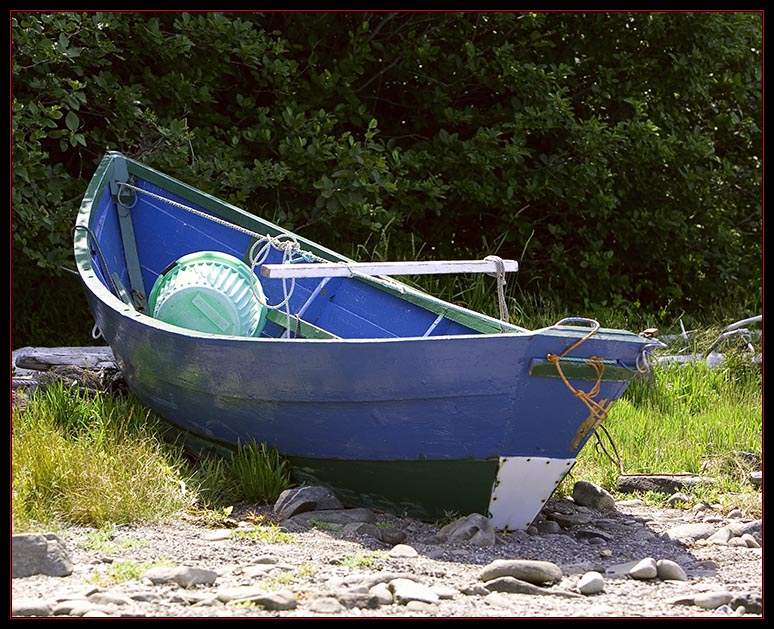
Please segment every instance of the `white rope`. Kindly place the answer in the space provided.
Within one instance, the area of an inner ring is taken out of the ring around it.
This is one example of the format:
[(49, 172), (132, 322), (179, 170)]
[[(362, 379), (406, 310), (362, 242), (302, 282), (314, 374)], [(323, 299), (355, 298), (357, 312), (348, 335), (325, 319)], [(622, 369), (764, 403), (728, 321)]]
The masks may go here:
[[(498, 298), (501, 322), (509, 323), (509, 316), (506, 299), (505, 300), (504, 288), (506, 284), (505, 275), (505, 268), (504, 261), (499, 256), (491, 255), (485, 257), (485, 260), (493, 261), (496, 266), (496, 277)], [(505, 326), (501, 325), (501, 331), (506, 332)]]
[(661, 346), (655, 343), (653, 344), (649, 344), (643, 347), (637, 357), (635, 362), (636, 368), (639, 373), (647, 374), (653, 371), (655, 360), (651, 351), (652, 349)]

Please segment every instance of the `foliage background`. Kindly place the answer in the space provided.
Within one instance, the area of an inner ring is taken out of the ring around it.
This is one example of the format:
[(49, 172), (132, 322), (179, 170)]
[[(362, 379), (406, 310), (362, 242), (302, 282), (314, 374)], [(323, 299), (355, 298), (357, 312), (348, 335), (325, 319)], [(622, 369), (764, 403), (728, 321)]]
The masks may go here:
[(105, 151), (117, 150), (357, 259), (464, 258), (495, 254), (520, 260), (520, 272), (508, 285), (514, 299), (553, 295), (585, 317), (610, 310), (711, 318), (719, 304), (738, 303), (739, 318), (760, 312), (762, 301), (762, 12), (179, 12), (11, 12), (12, 126), (12, 346), (87, 344), (92, 323), (72, 263), (71, 229), (87, 182)]

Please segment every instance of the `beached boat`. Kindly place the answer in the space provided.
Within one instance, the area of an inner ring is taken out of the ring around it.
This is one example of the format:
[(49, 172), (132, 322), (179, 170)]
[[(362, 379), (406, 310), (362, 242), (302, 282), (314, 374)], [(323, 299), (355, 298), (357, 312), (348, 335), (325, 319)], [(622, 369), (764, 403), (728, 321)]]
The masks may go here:
[[(508, 322), (502, 311), (504, 274), (516, 270), (516, 261), (496, 259), (437, 262), (358, 263), (115, 152), (105, 154), (84, 196), (74, 231), (75, 259), (95, 321), (95, 334), (105, 337), (132, 393), (192, 441), (230, 448), (256, 441), (275, 448), (289, 459), (296, 482), (329, 486), (347, 503), (431, 520), (450, 514), (484, 513), (501, 529), (526, 529), (574, 463), (578, 454), (632, 378), (653, 340), (625, 330), (607, 329), (586, 318), (563, 320), (545, 329), (529, 330)], [(402, 275), (450, 272), (492, 274), (501, 298), (500, 319), (443, 301), (394, 279)]]

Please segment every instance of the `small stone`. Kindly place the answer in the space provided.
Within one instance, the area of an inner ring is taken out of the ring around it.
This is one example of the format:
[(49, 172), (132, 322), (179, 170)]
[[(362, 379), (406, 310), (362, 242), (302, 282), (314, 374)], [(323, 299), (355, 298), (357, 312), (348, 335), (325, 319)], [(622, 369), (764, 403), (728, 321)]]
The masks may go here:
[(406, 605), (411, 601), (417, 601), (436, 604), (440, 600), (437, 594), (429, 587), (406, 578), (400, 578), (390, 581), (389, 586), (394, 596), (396, 604)]
[(392, 548), (389, 552), (389, 556), (393, 558), (413, 558), (418, 556), (418, 552), (412, 547), (408, 545), (402, 544), (398, 544)]
[(740, 537), (745, 543), (748, 548), (761, 548), (761, 546), (755, 538), (755, 537), (747, 532)]
[(648, 580), (656, 577), (658, 573), (655, 559), (651, 558), (645, 558), (637, 563), (637, 564), (630, 569), (629, 574), (632, 578), (640, 580)]
[(386, 583), (379, 583), (369, 588), (368, 592), (370, 595), (375, 597), (380, 605), (389, 605), (393, 603), (393, 594)]
[(698, 594), (694, 598), (694, 604), (705, 609), (716, 609), (722, 605), (730, 603), (733, 598), (732, 594), (726, 591), (715, 591)]
[(536, 560), (507, 560), (499, 559), (491, 562), (481, 570), (480, 579), (484, 581), (489, 581), (504, 576), (509, 576), (538, 585), (549, 584), (560, 581), (563, 576), (562, 570), (554, 563)]
[(557, 533), (561, 531), (561, 527), (558, 522), (551, 520), (545, 520), (537, 524), (537, 528), (539, 533), (544, 534)]
[(598, 594), (604, 590), (604, 579), (603, 575), (595, 571), (589, 571), (582, 576), (578, 584), (578, 591), (585, 595)]
[(216, 530), (209, 531), (202, 535), (202, 539), (209, 541), (219, 541), (231, 538), (233, 531), (230, 529), (214, 529)]
[(687, 494), (678, 492), (672, 495), (667, 499), (666, 503), (671, 506), (686, 504), (690, 502), (690, 498)]
[(598, 511), (611, 511), (615, 510), (615, 501), (611, 494), (601, 487), (592, 483), (585, 481), (577, 481), (573, 487), (573, 498), (577, 504), (589, 507)]
[(345, 610), (345, 607), (336, 599), (332, 597), (322, 597), (311, 600), (308, 606), (309, 610), (317, 613), (331, 615), (340, 613)]
[(688, 578), (685, 572), (679, 564), (671, 560), (665, 559), (656, 561), (657, 575), (659, 579), (666, 580), (688, 581)]

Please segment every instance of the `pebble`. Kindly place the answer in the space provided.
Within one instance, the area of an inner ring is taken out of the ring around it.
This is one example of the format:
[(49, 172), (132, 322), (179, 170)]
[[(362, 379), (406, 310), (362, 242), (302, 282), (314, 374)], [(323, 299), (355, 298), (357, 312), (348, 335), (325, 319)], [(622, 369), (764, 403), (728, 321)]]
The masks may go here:
[(595, 571), (592, 571), (585, 573), (578, 583), (578, 589), (581, 594), (597, 594), (603, 591), (605, 584), (603, 575)]
[[(113, 618), (190, 617), (581, 617), (754, 616), (762, 614), (762, 522), (722, 513), (716, 522), (702, 521), (711, 509), (652, 509), (633, 499), (611, 505), (605, 493), (583, 486), (573, 498), (551, 499), (529, 531), (494, 531), (486, 517), (474, 513), (441, 526), (362, 509), (346, 509), (324, 488), (298, 488), (267, 508), (286, 537), (274, 542), (248, 534), (256, 529), (237, 516), (223, 528), (211, 529), (185, 516), (172, 525), (116, 527), (111, 550), (89, 550), (90, 529), (74, 527), (54, 533), (13, 535), (12, 572), (12, 617), (109, 617)], [(137, 578), (111, 579), (111, 567), (126, 563), (145, 567)]]

